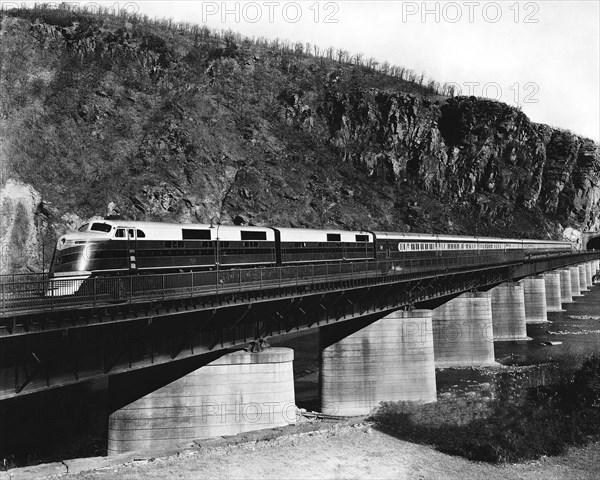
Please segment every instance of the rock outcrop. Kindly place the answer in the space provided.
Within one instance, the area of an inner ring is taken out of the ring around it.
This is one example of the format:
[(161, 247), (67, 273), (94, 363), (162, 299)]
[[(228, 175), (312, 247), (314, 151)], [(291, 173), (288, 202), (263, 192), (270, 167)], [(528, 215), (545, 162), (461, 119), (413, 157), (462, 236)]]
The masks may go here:
[(410, 231), (559, 239), (564, 232), (600, 229), (600, 156), (598, 144), (567, 131), (531, 122), (522, 111), (495, 101), (471, 97), (448, 98), (425, 91), (417, 85), (357, 66), (200, 30), (194, 34), (178, 33), (143, 21), (39, 9), (16, 12), (0, 19), (1, 95), (0, 187), (2, 191), (2, 272), (38, 270), (51, 254), (46, 248), (58, 235), (93, 217), (104, 217), (205, 223), (217, 218), (224, 223)]

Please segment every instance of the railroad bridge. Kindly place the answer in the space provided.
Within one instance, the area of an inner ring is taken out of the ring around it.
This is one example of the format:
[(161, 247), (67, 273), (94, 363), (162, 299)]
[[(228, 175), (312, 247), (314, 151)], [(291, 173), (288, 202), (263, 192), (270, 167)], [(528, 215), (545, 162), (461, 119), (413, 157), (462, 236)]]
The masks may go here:
[[(493, 341), (527, 340), (525, 323), (547, 322), (546, 313), (586, 291), (599, 267), (600, 253), (585, 251), (557, 254), (544, 254), (517, 260), (484, 253), (461, 258), (459, 263), (433, 257), (427, 264), (405, 261), (401, 266), (384, 261), (351, 262), (154, 275), (90, 278), (83, 286), (70, 280), (50, 280), (41, 275), (5, 276), (0, 285), (0, 401), (106, 376), (112, 389), (109, 451), (120, 452), (165, 442), (250, 430), (285, 421), (286, 410), (293, 401), (293, 380), (290, 394), (292, 352), (279, 348), (263, 349), (264, 340), (301, 330), (320, 329), (322, 407), (340, 415), (365, 415), (382, 400), (435, 401), (435, 368), (456, 365), (473, 366), (493, 363)], [(247, 415), (231, 423), (209, 419), (219, 413), (219, 401), (205, 395), (217, 391), (221, 398), (258, 398), (268, 409), (270, 423), (245, 421)], [(201, 407), (183, 402), (191, 389), (202, 389)], [(149, 427), (149, 410), (160, 404), (159, 427)], [(141, 403), (145, 406), (133, 412), (129, 406)], [(164, 436), (164, 431), (175, 432), (174, 437)], [(177, 413), (165, 416), (164, 408)]]

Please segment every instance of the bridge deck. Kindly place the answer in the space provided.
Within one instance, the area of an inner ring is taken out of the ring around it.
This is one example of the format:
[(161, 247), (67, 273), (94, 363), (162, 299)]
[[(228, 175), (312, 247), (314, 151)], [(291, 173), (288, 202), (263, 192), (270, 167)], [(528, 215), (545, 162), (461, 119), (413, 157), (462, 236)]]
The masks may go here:
[(551, 255), (523, 260), (495, 254), (466, 257), (458, 261), (435, 257), (427, 261), (397, 262), (387, 261), (312, 265), (106, 278), (93, 278), (84, 283), (76, 294), (64, 295), (74, 285), (65, 280), (42, 280), (30, 282), (6, 282), (0, 285), (2, 308), (0, 318), (0, 399), (7, 398), (99, 377), (196, 357), (233, 347), (239, 348), (251, 340), (348, 320), (373, 321), (394, 310), (410, 305), (423, 306), (423, 302), (444, 301), (463, 292), (495, 285), (552, 269), (598, 258), (598, 254), (572, 253), (568, 255)]
[[(363, 279), (384, 278), (397, 275), (434, 274), (444, 275), (446, 272), (478, 267), (490, 267), (501, 264), (518, 263), (523, 260), (513, 255), (493, 253), (452, 258), (445, 257), (399, 261), (344, 262), (303, 265), (163, 274), (151, 274), (111, 277), (94, 277), (84, 280), (49, 279), (41, 274), (39, 278), (15, 281), (18, 277), (12, 276), (11, 281), (0, 282), (0, 317), (25, 315), (60, 310), (69, 310), (90, 306), (94, 307), (109, 306), (117, 302), (141, 302), (161, 299), (216, 295), (248, 290), (269, 290), (297, 285), (311, 285), (336, 281), (351, 281)], [(563, 256), (545, 257), (546, 259)]]

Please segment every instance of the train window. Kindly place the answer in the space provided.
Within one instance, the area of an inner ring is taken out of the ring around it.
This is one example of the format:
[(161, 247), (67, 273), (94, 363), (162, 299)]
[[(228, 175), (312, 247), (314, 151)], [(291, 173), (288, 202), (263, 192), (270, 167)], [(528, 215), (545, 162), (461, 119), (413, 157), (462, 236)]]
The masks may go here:
[(134, 238), (134, 229), (128, 229), (128, 234), (130, 238)]
[(369, 236), (367, 235), (355, 235), (355, 238), (356, 242), (368, 242), (369, 240)]
[(267, 240), (266, 236), (266, 232), (256, 231), (241, 231), (241, 240)]
[(341, 234), (337, 234), (329, 233), (327, 235), (327, 240), (328, 242), (333, 241), (337, 241), (337, 242), (341, 241)]
[(115, 237), (120, 238), (124, 238), (125, 236), (125, 229), (117, 229), (115, 235)]
[(107, 233), (111, 231), (112, 230), (112, 226), (104, 223), (93, 223), (90, 229), (90, 230), (94, 231), (98, 231)]
[(182, 236), (183, 240), (211, 240), (211, 234), (210, 230), (190, 229), (182, 229)]
[(143, 231), (139, 230), (137, 230), (136, 235), (137, 233), (137, 238), (145, 238), (145, 233)]
[(80, 232), (86, 231), (89, 225), (89, 223), (87, 223), (83, 225), (77, 230)]

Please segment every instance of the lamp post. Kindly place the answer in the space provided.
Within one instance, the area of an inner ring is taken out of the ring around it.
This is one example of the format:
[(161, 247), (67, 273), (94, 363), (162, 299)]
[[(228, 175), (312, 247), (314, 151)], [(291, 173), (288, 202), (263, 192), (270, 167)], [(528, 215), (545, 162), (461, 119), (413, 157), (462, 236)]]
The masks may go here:
[(220, 257), (220, 248), (219, 233), (219, 229), (221, 225), (220, 217), (215, 215), (211, 219), (209, 228), (211, 229), (215, 228), (214, 223), (216, 218), (216, 255), (215, 260), (217, 275), (217, 285), (220, 281), (219, 277)]

